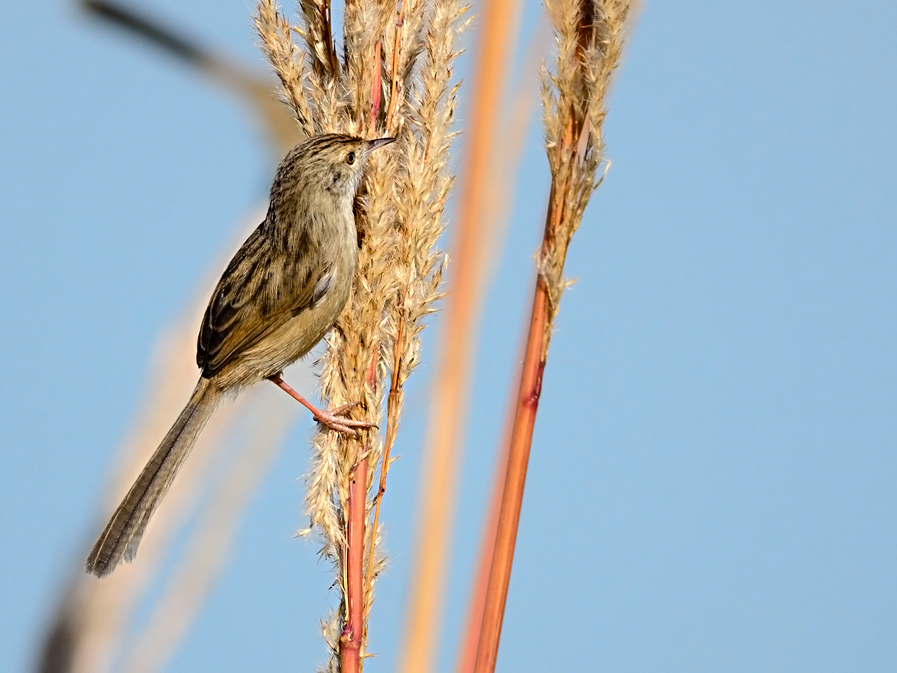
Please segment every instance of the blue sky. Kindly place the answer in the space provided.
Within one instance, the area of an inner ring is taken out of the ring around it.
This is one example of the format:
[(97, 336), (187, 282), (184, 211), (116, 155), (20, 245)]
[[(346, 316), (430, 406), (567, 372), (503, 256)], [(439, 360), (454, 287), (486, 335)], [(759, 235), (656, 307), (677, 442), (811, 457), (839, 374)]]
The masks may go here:
[[(499, 671), (571, 670), (583, 659), (600, 671), (892, 671), (897, 665), (897, 347), (897, 8), (885, 2), (660, 3), (647, 1), (642, 10), (609, 101), (606, 135), (611, 170), (592, 202), (568, 256), (567, 274), (579, 280), (564, 298), (546, 373), (499, 663)], [(247, 217), (263, 200), (275, 158), (244, 109), (179, 64), (87, 20), (70, 3), (0, 3), (0, 284), (0, 350), (0, 518), (5, 544), (0, 560), (0, 672), (26, 669), (56, 592), (96, 531), (95, 511), (109, 462), (134, 417), (156, 341)], [(312, 546), (290, 536), (299, 526), (309, 423), (303, 416), (245, 518), (228, 568), (168, 671), (311, 670), (325, 655), (316, 624), (327, 608), (328, 571)], [(451, 671), (494, 448), (500, 433), (547, 193), (546, 168), (535, 126), (528, 141), (508, 243), (487, 304), (457, 527), (441, 671)], [(417, 373), (384, 513), (393, 565), (378, 589), (371, 672), (393, 670), (401, 636), (423, 415), (429, 365)], [(264, 72), (251, 29), (250, 3), (152, 1), (141, 4)], [(541, 8), (528, 2), (523, 25), (531, 31)]]

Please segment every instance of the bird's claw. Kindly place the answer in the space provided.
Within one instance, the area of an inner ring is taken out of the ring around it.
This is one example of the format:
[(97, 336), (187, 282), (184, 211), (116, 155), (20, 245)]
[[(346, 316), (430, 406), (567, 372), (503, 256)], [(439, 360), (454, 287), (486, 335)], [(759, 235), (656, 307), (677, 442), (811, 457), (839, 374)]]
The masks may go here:
[(375, 424), (370, 422), (345, 418), (343, 415), (360, 403), (356, 402), (343, 405), (331, 410), (318, 410), (318, 413), (314, 415), (314, 419), (318, 422), (332, 429), (354, 437), (357, 436), (356, 428), (366, 429), (379, 427)]

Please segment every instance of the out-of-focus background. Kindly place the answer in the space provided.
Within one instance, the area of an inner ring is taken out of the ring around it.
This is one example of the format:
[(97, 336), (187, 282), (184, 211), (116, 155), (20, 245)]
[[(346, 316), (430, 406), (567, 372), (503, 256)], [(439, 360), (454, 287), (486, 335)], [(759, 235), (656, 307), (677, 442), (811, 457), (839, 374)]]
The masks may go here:
[[(498, 667), (500, 671), (570, 670), (584, 660), (600, 671), (893, 671), (897, 665), (897, 181), (897, 8), (891, 3), (664, 3), (647, 1), (641, 8), (609, 101), (605, 135), (611, 166), (569, 251), (567, 274), (579, 279), (563, 301), (543, 389)], [(115, 450), (132, 430), (164, 331), (179, 319), (261, 211), (277, 154), (248, 108), (184, 64), (86, 15), (75, 2), (0, 3), (0, 498), (0, 671), (30, 671), (60, 594), (97, 532)], [(292, 536), (305, 522), (301, 510), (311, 421), (302, 413), (243, 517), (227, 563), (166, 671), (311, 670), (326, 657), (318, 626), (329, 605), (330, 569), (317, 561), (315, 545)], [(548, 173), (536, 121), (527, 136), (505, 248), (497, 259), (482, 325), (438, 670), (453, 670), (492, 472), (531, 291), (532, 264), (547, 199)], [(437, 315), (427, 336), (424, 364), (412, 380), (382, 518), (392, 565), (377, 586), (368, 671), (394, 670), (402, 642), (426, 403), (441, 318)], [(145, 0), (136, 6), (264, 76), (247, 2)], [(520, 65), (540, 30), (542, 7), (525, 2), (517, 51)], [(473, 32), (461, 72), (468, 82), (477, 39)]]

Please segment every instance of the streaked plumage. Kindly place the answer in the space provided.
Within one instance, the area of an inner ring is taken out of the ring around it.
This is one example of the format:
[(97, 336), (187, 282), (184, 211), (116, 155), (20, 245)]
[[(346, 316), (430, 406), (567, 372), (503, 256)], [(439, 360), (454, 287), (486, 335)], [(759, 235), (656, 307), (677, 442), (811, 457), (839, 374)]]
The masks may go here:
[[(294, 147), (279, 165), (272, 186), (268, 214), (233, 257), (214, 290), (204, 316), (198, 339), (197, 362), (202, 374), (190, 400), (105, 527), (85, 563), (87, 571), (100, 576), (107, 574), (123, 559), (132, 560), (149, 519), (221, 398), (224, 394), (276, 375), (311, 349), (326, 334), (347, 302), (357, 263), (358, 251), (353, 201), (368, 154), (393, 139), (368, 140), (336, 134), (311, 137)], [(330, 425), (343, 431), (368, 424), (347, 420)]]

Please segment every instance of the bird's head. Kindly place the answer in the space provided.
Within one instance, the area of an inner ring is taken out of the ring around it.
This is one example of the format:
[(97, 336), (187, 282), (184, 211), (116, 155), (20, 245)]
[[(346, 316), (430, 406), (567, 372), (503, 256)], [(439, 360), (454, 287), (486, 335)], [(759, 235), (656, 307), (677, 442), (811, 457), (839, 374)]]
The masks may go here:
[(293, 187), (314, 192), (326, 193), (340, 200), (353, 198), (360, 182), (365, 165), (370, 154), (379, 148), (394, 142), (395, 138), (382, 138), (370, 140), (343, 134), (327, 134), (311, 137), (301, 142), (285, 157), (278, 172), (274, 187)]

